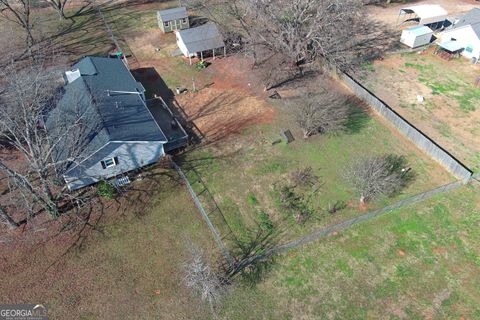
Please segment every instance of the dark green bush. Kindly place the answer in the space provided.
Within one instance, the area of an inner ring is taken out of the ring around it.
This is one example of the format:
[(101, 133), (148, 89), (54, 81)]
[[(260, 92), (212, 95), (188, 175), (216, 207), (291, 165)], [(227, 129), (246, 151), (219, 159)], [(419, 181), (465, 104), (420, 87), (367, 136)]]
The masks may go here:
[(115, 187), (111, 184), (105, 181), (100, 181), (97, 186), (97, 191), (98, 195), (104, 198), (109, 199), (113, 199), (116, 197), (117, 193), (117, 191)]
[(273, 230), (273, 223), (270, 218), (268, 214), (262, 211), (258, 213), (258, 215), (260, 222), (260, 228), (265, 231), (271, 233)]

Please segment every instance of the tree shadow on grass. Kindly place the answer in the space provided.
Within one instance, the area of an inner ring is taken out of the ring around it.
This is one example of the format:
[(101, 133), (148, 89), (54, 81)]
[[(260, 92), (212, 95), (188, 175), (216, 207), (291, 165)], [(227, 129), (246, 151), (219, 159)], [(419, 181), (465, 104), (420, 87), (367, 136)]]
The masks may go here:
[(345, 124), (345, 128), (344, 132), (348, 134), (355, 134), (360, 132), (364, 128), (365, 128), (372, 119), (368, 113), (366, 107), (362, 102), (352, 96), (347, 102), (348, 106), (348, 116), (347, 120)]

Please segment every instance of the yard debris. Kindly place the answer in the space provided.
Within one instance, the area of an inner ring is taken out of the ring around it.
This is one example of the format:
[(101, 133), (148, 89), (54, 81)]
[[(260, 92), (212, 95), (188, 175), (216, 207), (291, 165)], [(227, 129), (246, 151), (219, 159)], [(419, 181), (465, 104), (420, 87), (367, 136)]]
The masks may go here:
[(424, 101), (424, 96), (420, 95), (417, 95), (417, 100), (419, 103), (423, 103)]
[(282, 98), (278, 92), (278, 91), (275, 90), (269, 97), (271, 99), (280, 99)]
[(292, 142), (296, 139), (293, 136), (293, 135), (290, 130), (286, 130), (282, 129), (280, 134), (281, 134), (282, 139), (286, 141), (287, 144)]
[(272, 145), (275, 145), (281, 143), (282, 140), (280, 139), (276, 139), (278, 140), (274, 140), (272, 143)]
[(176, 87), (175, 90), (177, 94), (181, 94), (188, 91), (187, 90), (185, 87)]

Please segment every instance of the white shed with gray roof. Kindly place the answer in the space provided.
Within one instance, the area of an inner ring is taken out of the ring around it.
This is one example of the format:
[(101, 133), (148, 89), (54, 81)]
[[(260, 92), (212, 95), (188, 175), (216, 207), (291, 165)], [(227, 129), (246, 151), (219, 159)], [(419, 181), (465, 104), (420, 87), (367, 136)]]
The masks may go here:
[(180, 30), (176, 32), (177, 45), (185, 57), (191, 58), (197, 56), (203, 59), (203, 55), (205, 51), (212, 51), (214, 58), (215, 56), (215, 50), (219, 49), (223, 49), (223, 53), (225, 54), (225, 45), (223, 38), (216, 25), (216, 24), (210, 22), (201, 26), (184, 30)]

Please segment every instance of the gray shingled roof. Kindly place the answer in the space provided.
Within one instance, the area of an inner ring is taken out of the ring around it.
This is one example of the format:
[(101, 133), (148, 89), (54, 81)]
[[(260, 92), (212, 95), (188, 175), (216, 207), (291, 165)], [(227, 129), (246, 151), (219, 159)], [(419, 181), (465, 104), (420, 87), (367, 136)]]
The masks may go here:
[(189, 16), (185, 7), (177, 7), (179, 8), (175, 8), (164, 10), (158, 11), (159, 16), (163, 22), (168, 21), (176, 20), (186, 18)]
[(458, 22), (455, 24), (454, 29), (469, 25), (471, 25), (472, 28), (478, 37), (480, 38), (480, 8), (474, 8), (460, 18)]
[(58, 145), (55, 155), (56, 161), (64, 161), (67, 156), (71, 156), (72, 147), (79, 149), (77, 161), (81, 161), (111, 141), (166, 141), (167, 139), (152, 116), (139, 94), (117, 93), (112, 91), (122, 91), (143, 93), (145, 90), (141, 84), (135, 80), (123, 62), (119, 59), (96, 57), (85, 57), (71, 68), (79, 69), (82, 76), (64, 87), (64, 93), (57, 106), (49, 115), (46, 124), (50, 139), (55, 139), (64, 132), (64, 128), (77, 120), (82, 114), (82, 124), (87, 134), (81, 137), (86, 141), (81, 141), (81, 146), (72, 146), (73, 140), (79, 137), (74, 137), (75, 131)]
[(189, 53), (193, 53), (220, 48), (225, 46), (222, 35), (220, 33), (215, 23), (208, 23), (201, 26), (193, 28), (178, 31), (179, 35), (186, 47)]

